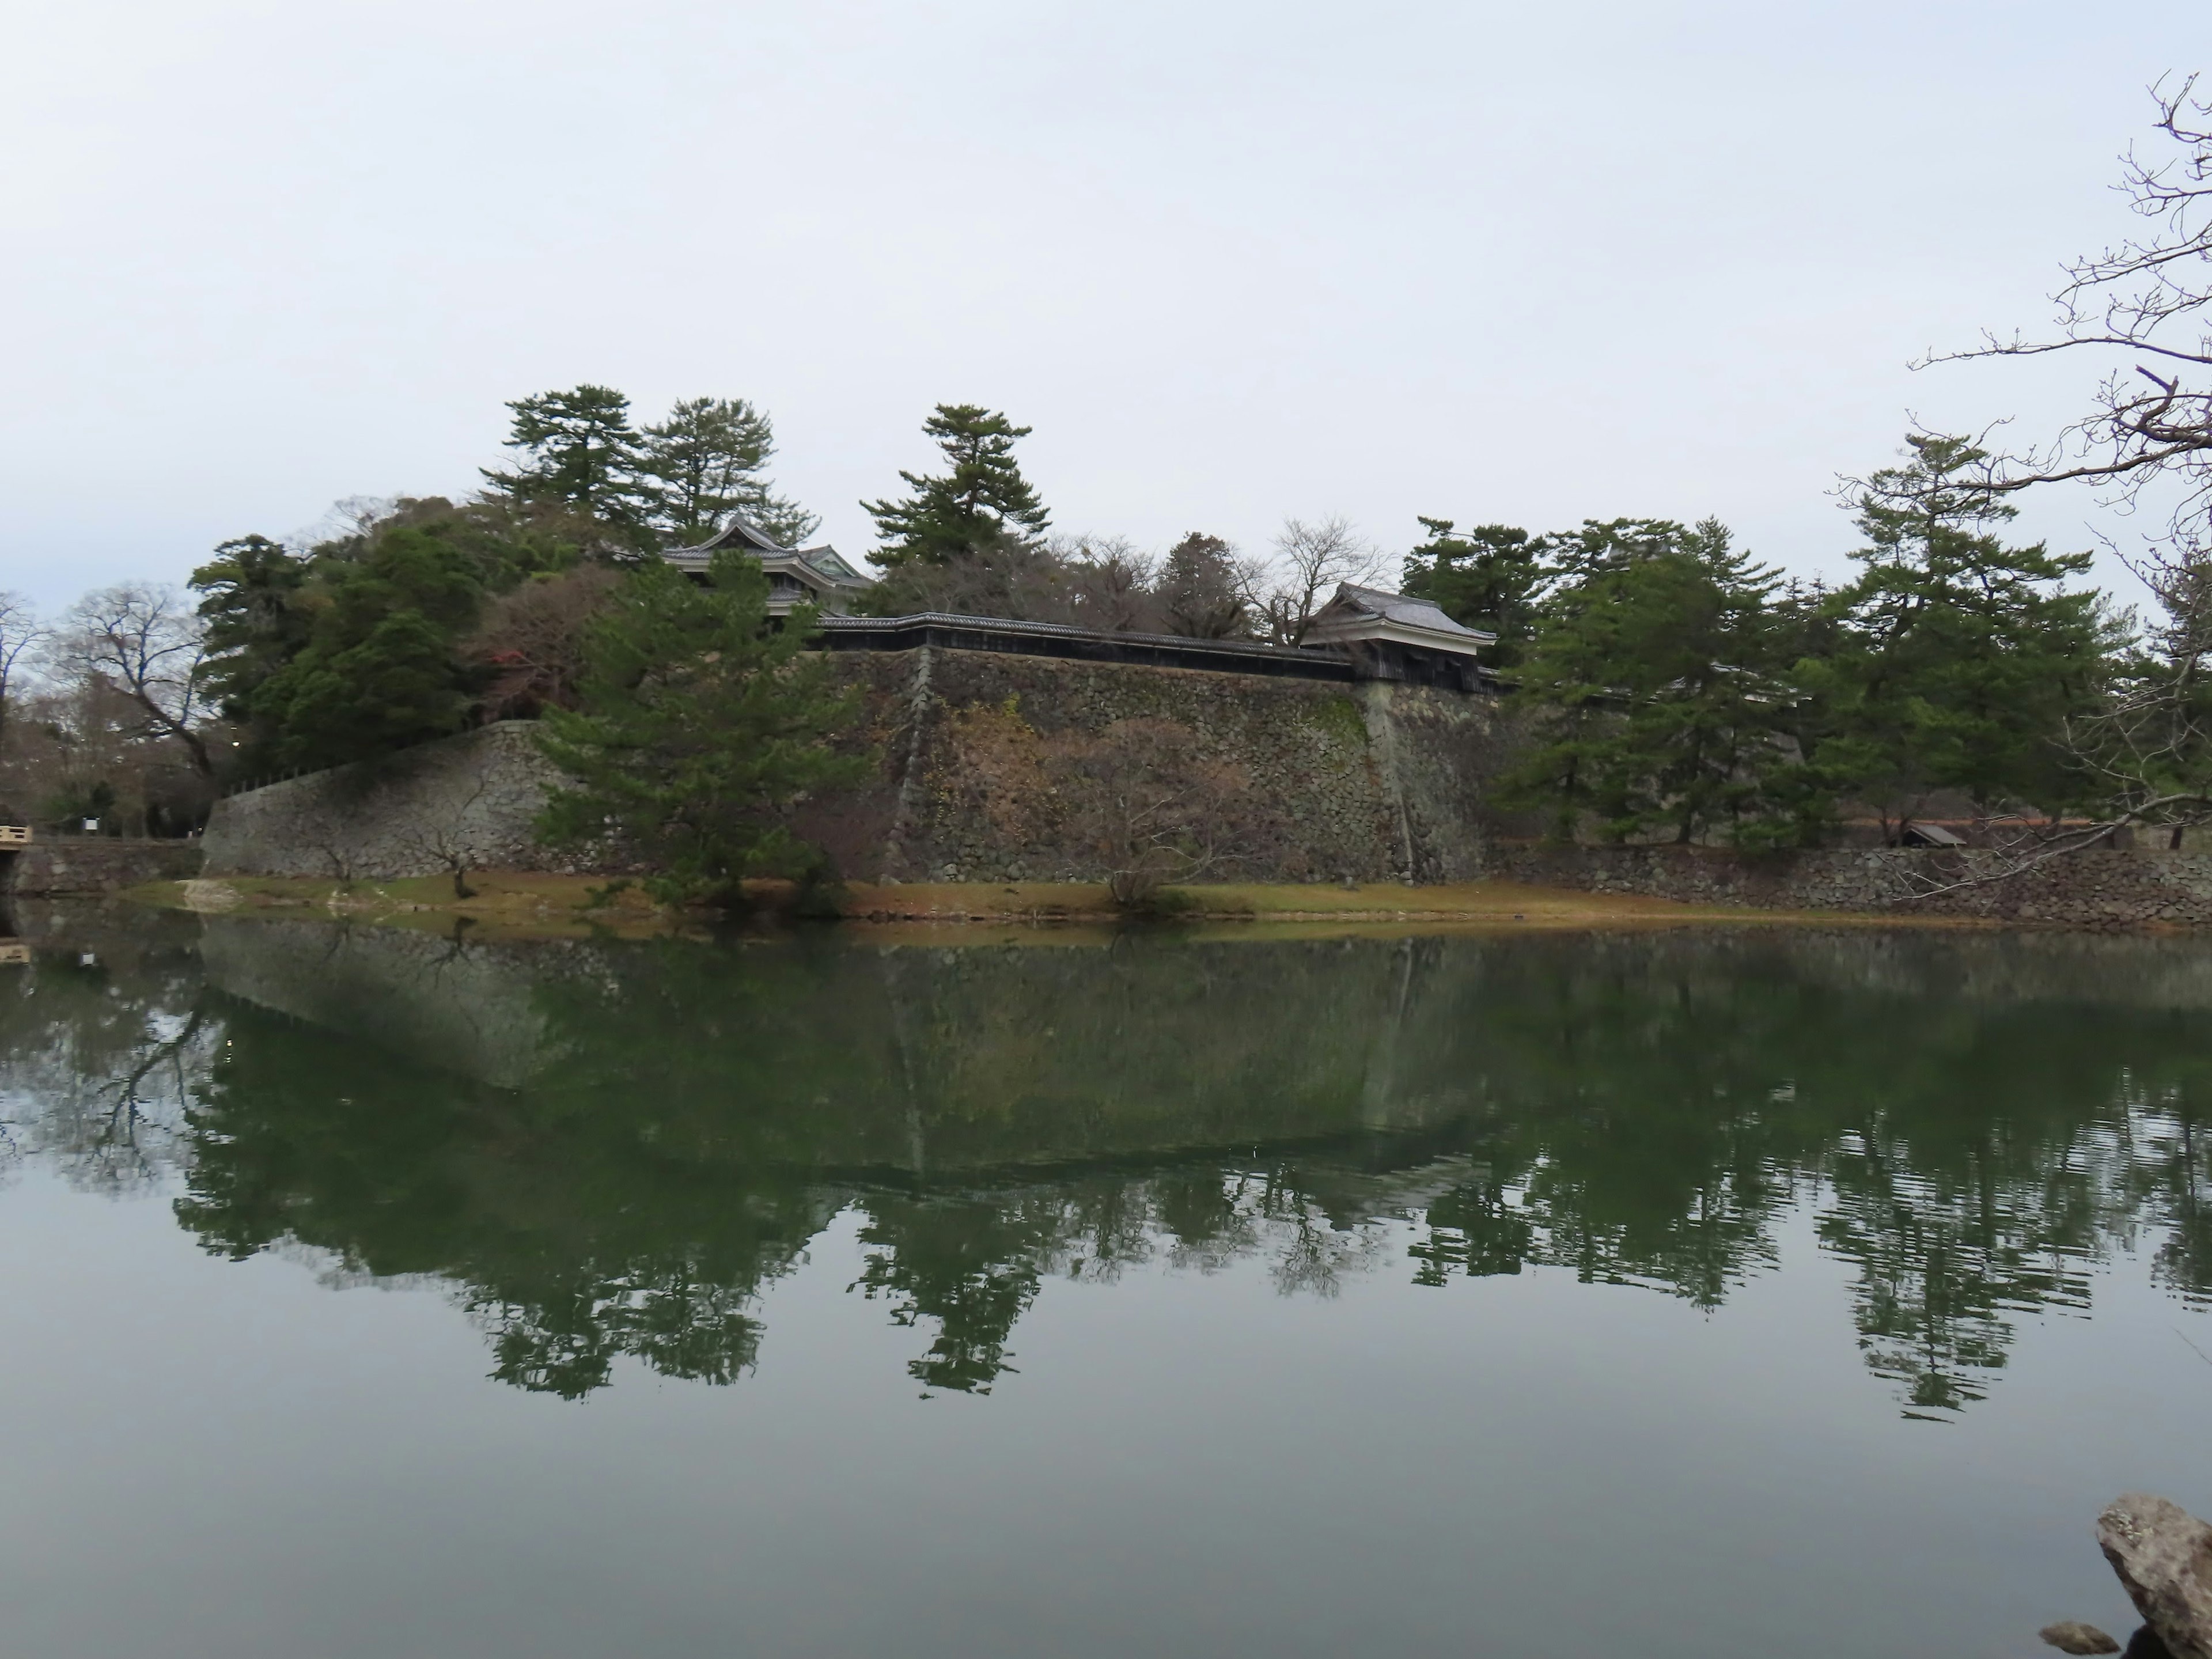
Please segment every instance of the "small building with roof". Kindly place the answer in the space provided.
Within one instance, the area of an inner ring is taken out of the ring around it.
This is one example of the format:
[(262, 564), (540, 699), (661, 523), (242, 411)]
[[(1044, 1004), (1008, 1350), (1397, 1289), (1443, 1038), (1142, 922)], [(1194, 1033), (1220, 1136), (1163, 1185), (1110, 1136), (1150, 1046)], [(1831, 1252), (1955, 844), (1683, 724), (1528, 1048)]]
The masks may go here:
[(1461, 625), (1429, 600), (1345, 583), (1313, 617), (1301, 642), (1302, 648), (1344, 652), (1352, 657), (1362, 678), (1405, 680), (1474, 690), (1492, 683), (1479, 665), (1480, 653), (1496, 643), (1496, 635)]
[(666, 551), (663, 557), (688, 574), (703, 577), (717, 551), (730, 550), (757, 557), (770, 582), (769, 613), (781, 617), (799, 605), (813, 605), (826, 617), (848, 613), (855, 599), (872, 584), (827, 544), (803, 549), (785, 548), (743, 517), (733, 517), (725, 528), (702, 544)]

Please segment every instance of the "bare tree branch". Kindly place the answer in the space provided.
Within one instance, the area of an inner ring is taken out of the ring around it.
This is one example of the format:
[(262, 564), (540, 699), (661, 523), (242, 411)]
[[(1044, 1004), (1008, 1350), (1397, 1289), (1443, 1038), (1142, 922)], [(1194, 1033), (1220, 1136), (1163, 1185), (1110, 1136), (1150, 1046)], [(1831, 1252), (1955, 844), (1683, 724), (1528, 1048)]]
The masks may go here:
[(0, 730), (3, 730), (9, 711), (9, 696), (15, 684), (16, 666), (26, 652), (45, 642), (50, 632), (39, 621), (28, 600), (18, 592), (0, 592)]
[(2140, 362), (2112, 368), (2094, 393), (2092, 410), (2048, 443), (1986, 461), (1977, 482), (1995, 495), (2051, 483), (2081, 480), (2106, 487), (2107, 505), (2133, 507), (2154, 482), (2178, 483), (2182, 491), (2170, 522), (2178, 532), (2212, 519), (2212, 383), (2187, 378), (2191, 368), (2212, 368), (2212, 102), (2195, 97), (2195, 75), (2170, 88), (2163, 80), (2149, 89), (2158, 109), (2154, 126), (2168, 149), (2161, 159), (2148, 159), (2132, 147), (2122, 159), (2121, 190), (2135, 213), (2156, 226), (2150, 234), (2069, 263), (2064, 283), (2054, 295), (2057, 334), (2043, 340), (1987, 334), (1978, 348), (1932, 356), (1920, 364), (2082, 351), (2153, 358), (2172, 367), (2162, 374)]
[(89, 593), (72, 608), (50, 648), (59, 665), (113, 687), (141, 713), (145, 735), (173, 738), (183, 745), (195, 769), (204, 777), (214, 776), (214, 760), (199, 727), (213, 709), (206, 680), (207, 651), (204, 624), (191, 604), (173, 588), (157, 585), (125, 584)]
[(1340, 583), (1362, 584), (1373, 580), (1382, 564), (1382, 552), (1358, 535), (1344, 518), (1334, 515), (1313, 523), (1287, 518), (1274, 541), (1273, 557), (1242, 562), (1237, 569), (1243, 599), (1266, 634), (1278, 645), (1301, 644), (1316, 615)]

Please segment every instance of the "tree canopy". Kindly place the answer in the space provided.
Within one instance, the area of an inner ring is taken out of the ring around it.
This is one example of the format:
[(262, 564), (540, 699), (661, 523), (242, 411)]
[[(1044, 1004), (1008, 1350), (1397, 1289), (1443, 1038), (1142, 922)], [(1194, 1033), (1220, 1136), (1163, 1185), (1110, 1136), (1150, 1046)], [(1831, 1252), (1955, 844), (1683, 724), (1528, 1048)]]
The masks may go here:
[(255, 534), (224, 541), (192, 575), (207, 637), (204, 682), (224, 716), (242, 729), (240, 769), (314, 769), (365, 757), (459, 730), (474, 718), (500, 718), (569, 699), (575, 676), (582, 621), (605, 598), (606, 584), (576, 573), (629, 567), (658, 545), (702, 539), (740, 512), (778, 539), (795, 543), (812, 530), (814, 517), (775, 490), (765, 469), (775, 447), (769, 418), (742, 398), (681, 400), (664, 422), (635, 430), (626, 396), (609, 387), (585, 385), (509, 403), (514, 466), (486, 472), (483, 493), (458, 503), (437, 497), (344, 503), (350, 527), (302, 550)]
[(678, 401), (665, 421), (645, 427), (638, 438), (636, 470), (649, 493), (653, 528), (679, 544), (703, 541), (740, 514), (782, 545), (797, 547), (819, 526), (819, 518), (775, 491), (767, 477), (767, 464), (775, 449), (770, 418), (744, 399), (702, 397)]
[(1547, 805), (1566, 832), (1587, 816), (1607, 839), (1638, 838), (1662, 827), (1678, 842), (1720, 829), (1740, 839), (1767, 839), (1795, 795), (1795, 758), (1780, 739), (1796, 695), (1774, 672), (1768, 608), (1780, 579), (1735, 547), (1726, 527), (1710, 519), (1690, 529), (1668, 520), (1624, 520), (1589, 525), (1553, 540), (1555, 586), (1521, 672), (1526, 694), (1552, 711), (1510, 783), (1523, 799)]
[(453, 641), (474, 619), (483, 587), (465, 554), (450, 541), (419, 526), (400, 526), (377, 537), (360, 558), (334, 564), (319, 585), (302, 649), (251, 690), (244, 708), (271, 733), (272, 760), (285, 766), (320, 766), (371, 757), (458, 730), (471, 702), (467, 676), (453, 657)]
[(1495, 667), (1510, 668), (1520, 662), (1534, 635), (1538, 614), (1535, 597), (1543, 577), (1542, 547), (1523, 529), (1501, 525), (1483, 525), (1457, 535), (1452, 520), (1423, 517), (1419, 521), (1429, 532), (1429, 539), (1407, 555), (1401, 586), (1405, 594), (1430, 600), (1462, 625), (1496, 635), (1498, 642), (1487, 659)]
[(1917, 434), (1907, 439), (1903, 465), (1877, 471), (1851, 497), (1855, 524), (1867, 540), (1853, 555), (1862, 574), (1826, 603), (1838, 625), (1830, 654), (1806, 664), (1802, 678), (1820, 702), (1814, 755), (1824, 772), (1888, 817), (1907, 818), (1933, 790), (1960, 790), (1983, 812), (2020, 803), (2054, 810), (2078, 803), (2088, 791), (2060, 740), (2068, 722), (2091, 708), (2118, 634), (2098, 592), (2062, 586), (2088, 570), (2088, 553), (2051, 554), (2045, 545), (2008, 546), (1996, 532), (2015, 511), (1972, 481), (1987, 457), (1964, 438)]
[(1033, 544), (1048, 527), (1049, 515), (1013, 456), (1014, 443), (1032, 431), (979, 405), (940, 404), (924, 424), (924, 431), (942, 450), (947, 471), (939, 475), (899, 474), (912, 493), (904, 499), (863, 502), (877, 526), (880, 546), (869, 556), (871, 562), (889, 571), (912, 562), (940, 566), (990, 553), (1005, 544)]
[(858, 714), (857, 696), (837, 688), (827, 657), (804, 652), (815, 617), (803, 606), (771, 627), (768, 582), (756, 559), (725, 550), (715, 555), (703, 585), (663, 562), (646, 564), (627, 576), (590, 630), (578, 709), (548, 708), (540, 740), (548, 757), (575, 782), (552, 795), (542, 827), (559, 844), (590, 843), (611, 836), (651, 856), (672, 895), (696, 899), (727, 895), (748, 874), (817, 875), (819, 856), (793, 835), (780, 814), (811, 792), (859, 779), (869, 759), (832, 745)]
[(511, 470), (482, 469), (489, 495), (522, 507), (551, 504), (620, 528), (636, 529), (646, 524), (650, 501), (639, 479), (642, 458), (640, 436), (631, 424), (629, 398), (611, 387), (586, 384), (567, 390), (534, 395), (509, 402), (513, 420), (507, 446), (519, 453)]

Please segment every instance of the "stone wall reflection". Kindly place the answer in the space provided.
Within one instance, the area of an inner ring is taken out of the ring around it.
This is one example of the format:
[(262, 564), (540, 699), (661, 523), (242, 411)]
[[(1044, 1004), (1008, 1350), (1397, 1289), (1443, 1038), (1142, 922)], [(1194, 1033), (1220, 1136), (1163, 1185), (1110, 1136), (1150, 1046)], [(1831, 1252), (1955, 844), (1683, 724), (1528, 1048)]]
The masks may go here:
[(1774, 1262), (1778, 1221), (1811, 1205), (1823, 1248), (1850, 1265), (1864, 1358), (1916, 1414), (1955, 1413), (1987, 1394), (2023, 1315), (2086, 1303), (2100, 1262), (2136, 1249), (2158, 1285), (2192, 1303), (2212, 1299), (2212, 1176), (2201, 1041), (2212, 975), (2188, 940), (1778, 931), (1405, 940), (878, 948), (827, 936), (771, 945), (477, 945), (401, 933), (212, 920), (198, 950), (126, 933), (87, 950), (61, 934), (0, 985), (0, 1074), (11, 1157), (47, 1161), (93, 1186), (180, 1179), (178, 1218), (211, 1249), (236, 1256), (308, 1246), (342, 1273), (438, 1282), (485, 1328), (500, 1378), (573, 1398), (605, 1385), (626, 1356), (670, 1376), (726, 1383), (759, 1360), (762, 1295), (841, 1214), (859, 1228), (861, 1291), (917, 1335), (911, 1373), (924, 1388), (986, 1392), (1013, 1363), (1020, 1318), (1052, 1278), (1107, 1279), (1144, 1264), (1211, 1272), (1255, 1261), (1285, 1291), (1326, 1294), (1357, 1273), (1404, 1270), (1420, 1285), (1547, 1267), (1717, 1305)]

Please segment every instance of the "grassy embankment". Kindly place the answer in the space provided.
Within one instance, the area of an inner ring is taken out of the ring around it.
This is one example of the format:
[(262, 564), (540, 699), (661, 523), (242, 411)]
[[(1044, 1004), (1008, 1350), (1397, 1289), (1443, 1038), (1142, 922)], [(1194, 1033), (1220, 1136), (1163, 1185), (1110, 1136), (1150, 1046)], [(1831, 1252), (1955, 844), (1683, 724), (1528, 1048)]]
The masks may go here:
[[(149, 884), (125, 896), (139, 902), (202, 913), (336, 917), (446, 931), (462, 921), (489, 933), (646, 935), (695, 929), (712, 918), (657, 905), (637, 886), (592, 878), (483, 871), (469, 875), (470, 897), (459, 897), (448, 876), (343, 884), (319, 878), (238, 878)], [(1840, 916), (1686, 904), (1660, 899), (1491, 882), (1433, 885), (1214, 884), (1168, 890), (1158, 918), (1188, 926), (1330, 931), (1547, 928), (1853, 920)], [(841, 913), (849, 924), (870, 927), (966, 925), (1100, 928), (1124, 923), (1103, 886), (1073, 883), (854, 884), (843, 890)], [(746, 884), (762, 921), (788, 920), (792, 890), (787, 883), (757, 882)]]

